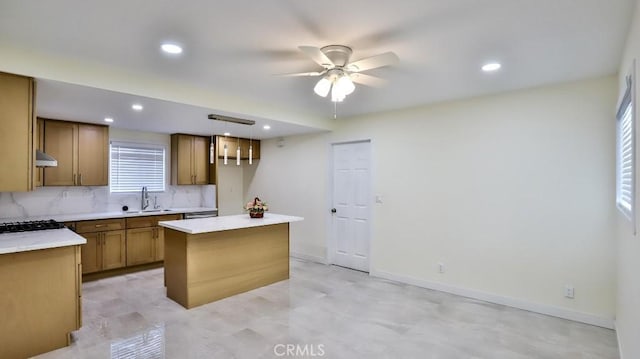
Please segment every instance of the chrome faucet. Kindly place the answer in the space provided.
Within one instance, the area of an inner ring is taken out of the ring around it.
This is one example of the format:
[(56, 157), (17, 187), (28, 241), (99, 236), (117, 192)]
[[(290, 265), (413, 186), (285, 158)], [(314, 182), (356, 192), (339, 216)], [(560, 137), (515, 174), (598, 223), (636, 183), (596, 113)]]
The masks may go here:
[(146, 186), (143, 186), (142, 188), (141, 199), (141, 210), (145, 211), (144, 210), (149, 206), (149, 198), (148, 191)]

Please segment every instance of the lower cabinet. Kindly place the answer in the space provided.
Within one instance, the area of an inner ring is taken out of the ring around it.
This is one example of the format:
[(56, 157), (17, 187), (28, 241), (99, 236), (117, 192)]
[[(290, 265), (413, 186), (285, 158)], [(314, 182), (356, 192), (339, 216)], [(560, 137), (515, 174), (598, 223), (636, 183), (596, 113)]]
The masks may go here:
[(123, 230), (89, 233), (80, 234), (87, 239), (87, 243), (82, 246), (82, 262), (83, 273), (91, 273), (99, 271), (120, 268), (126, 266), (126, 232)]
[(127, 218), (127, 266), (156, 262), (164, 260), (164, 228), (158, 226), (158, 222), (181, 219), (181, 215), (163, 215)]
[(64, 223), (86, 239), (87, 243), (81, 246), (82, 274), (86, 274), (131, 266), (164, 261), (164, 231), (163, 227), (158, 226), (158, 222), (163, 221), (177, 220), (182, 218), (182, 214), (169, 214), (137, 217), (70, 222)]
[(156, 254), (157, 238), (156, 233), (158, 229), (154, 227), (149, 228), (127, 229), (127, 265), (133, 265), (149, 263), (156, 261)]
[(84, 237), (88, 242), (81, 246), (81, 250), (82, 270), (83, 274), (124, 267), (126, 266), (126, 242), (125, 219), (107, 219), (105, 220), (97, 220), (76, 222), (75, 225), (76, 232)]

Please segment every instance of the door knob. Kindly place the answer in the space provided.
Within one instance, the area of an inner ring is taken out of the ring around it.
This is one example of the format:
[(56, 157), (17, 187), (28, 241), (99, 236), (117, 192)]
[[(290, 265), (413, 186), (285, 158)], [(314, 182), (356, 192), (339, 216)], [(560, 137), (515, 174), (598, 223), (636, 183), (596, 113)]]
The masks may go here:
[(337, 212), (336, 208), (332, 208), (331, 211), (331, 213), (336, 213)]

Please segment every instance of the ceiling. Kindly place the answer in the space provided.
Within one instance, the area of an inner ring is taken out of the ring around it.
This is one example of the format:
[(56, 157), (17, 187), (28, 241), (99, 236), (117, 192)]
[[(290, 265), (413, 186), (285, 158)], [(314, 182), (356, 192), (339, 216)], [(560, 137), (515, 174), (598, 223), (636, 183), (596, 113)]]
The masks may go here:
[[(620, 62), (635, 0), (405, 0), (401, 2), (361, 0), (342, 1), (280, 0), (273, 1), (225, 0), (151, 0), (94, 2), (81, 0), (36, 1), (2, 0), (0, 4), (0, 51), (14, 56), (0, 56), (0, 71), (22, 73), (43, 79), (38, 92), (38, 111), (49, 116), (65, 116), (70, 119), (98, 121), (105, 116), (117, 117), (114, 126), (143, 130), (209, 133), (211, 124), (205, 114), (214, 112), (255, 119), (261, 124), (273, 123), (272, 133), (264, 134), (261, 127), (252, 129), (262, 138), (329, 129), (333, 120), (333, 102), (312, 93), (317, 78), (273, 76), (275, 74), (320, 70), (318, 66), (296, 48), (301, 45), (322, 46), (341, 43), (353, 48), (353, 60), (393, 50), (401, 61), (396, 65), (366, 72), (388, 80), (383, 88), (360, 86), (337, 107), (338, 121), (348, 117), (591, 77), (615, 74)], [(158, 49), (163, 41), (172, 41), (183, 45), (184, 53), (179, 56), (167, 56)], [(485, 74), (479, 68), (488, 61), (502, 62), (502, 70)], [(135, 99), (148, 101), (144, 111), (132, 115), (128, 108)], [(92, 77), (91, 70), (99, 67), (114, 76)], [(185, 85), (197, 90), (198, 99), (188, 97)], [(132, 93), (128, 95), (92, 89), (87, 86)], [(42, 60), (40, 66), (32, 65), (34, 56)], [(161, 98), (155, 111), (154, 98)]]

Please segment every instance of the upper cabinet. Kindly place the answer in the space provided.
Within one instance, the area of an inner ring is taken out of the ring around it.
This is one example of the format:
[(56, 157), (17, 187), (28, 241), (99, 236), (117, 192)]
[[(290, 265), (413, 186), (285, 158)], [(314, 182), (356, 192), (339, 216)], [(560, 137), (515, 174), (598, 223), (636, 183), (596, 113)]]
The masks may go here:
[(217, 150), (217, 154), (218, 158), (224, 158), (224, 147), (227, 146), (227, 158), (236, 160), (237, 154), (237, 149), (240, 148), (240, 160), (249, 160), (249, 149), (251, 146), (252, 152), (252, 159), (256, 160), (260, 158), (260, 140), (253, 140), (242, 138), (237, 138), (220, 136), (216, 136)]
[(44, 149), (46, 153), (54, 157), (58, 162), (58, 167), (49, 167), (44, 169), (44, 186), (104, 186), (108, 185), (109, 138), (107, 126), (52, 120), (46, 119), (44, 123)]
[(29, 191), (33, 189), (34, 181), (35, 132), (34, 99), (34, 91), (35, 85), (32, 78), (9, 74), (0, 72), (0, 167), (3, 173), (0, 177), (0, 192), (21, 191)]
[(171, 137), (171, 185), (203, 185), (211, 183), (209, 173), (210, 168), (209, 161), (209, 138), (207, 137), (179, 134), (173, 134)]

